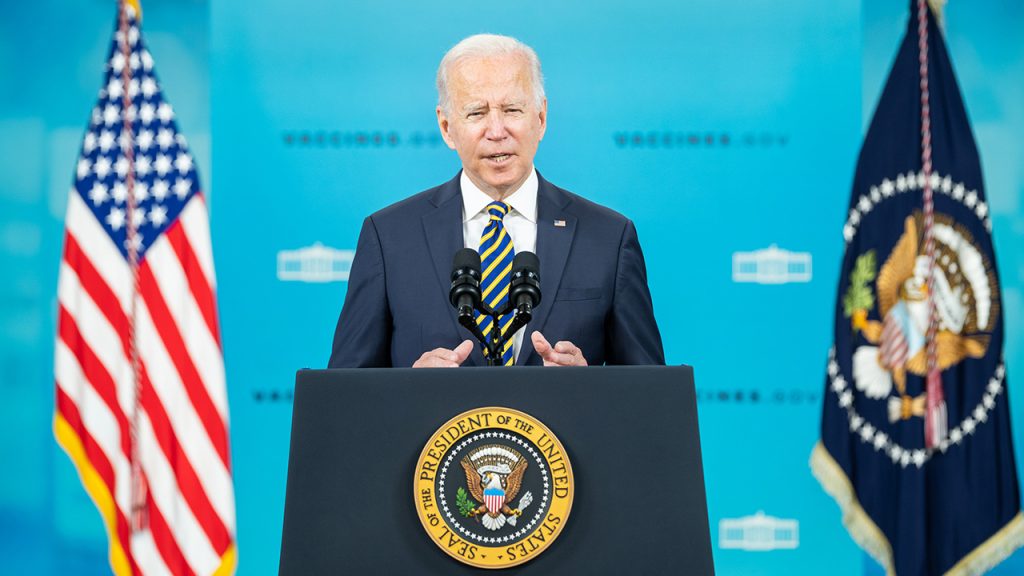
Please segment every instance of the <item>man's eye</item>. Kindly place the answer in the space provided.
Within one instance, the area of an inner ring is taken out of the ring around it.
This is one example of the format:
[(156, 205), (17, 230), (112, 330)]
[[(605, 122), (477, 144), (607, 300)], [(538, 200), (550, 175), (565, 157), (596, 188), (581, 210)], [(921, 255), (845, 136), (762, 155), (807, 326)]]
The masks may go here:
[(475, 111), (468, 114), (469, 119), (470, 118), (475, 118), (480, 117), (484, 114), (483, 113), (479, 111)]

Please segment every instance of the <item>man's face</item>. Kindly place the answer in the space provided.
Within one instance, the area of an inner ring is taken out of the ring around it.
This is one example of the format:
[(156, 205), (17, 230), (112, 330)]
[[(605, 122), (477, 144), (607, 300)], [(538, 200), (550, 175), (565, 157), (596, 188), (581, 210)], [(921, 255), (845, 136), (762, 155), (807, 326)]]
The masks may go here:
[(484, 192), (495, 199), (502, 199), (521, 185), (529, 176), (537, 148), (546, 128), (546, 99), (539, 107), (535, 104), (527, 60), (518, 54), (484, 58), (467, 58), (456, 63), (449, 72), (449, 113), (437, 107), (438, 123), (445, 142), (459, 154), (466, 175)]

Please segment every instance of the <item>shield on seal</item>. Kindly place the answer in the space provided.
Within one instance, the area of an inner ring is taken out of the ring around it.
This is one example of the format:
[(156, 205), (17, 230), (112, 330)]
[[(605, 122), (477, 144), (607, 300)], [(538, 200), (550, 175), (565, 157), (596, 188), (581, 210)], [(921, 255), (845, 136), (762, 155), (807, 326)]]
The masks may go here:
[(487, 488), (484, 492), (484, 503), (489, 513), (496, 515), (501, 509), (504, 504), (505, 496), (505, 491), (500, 488)]

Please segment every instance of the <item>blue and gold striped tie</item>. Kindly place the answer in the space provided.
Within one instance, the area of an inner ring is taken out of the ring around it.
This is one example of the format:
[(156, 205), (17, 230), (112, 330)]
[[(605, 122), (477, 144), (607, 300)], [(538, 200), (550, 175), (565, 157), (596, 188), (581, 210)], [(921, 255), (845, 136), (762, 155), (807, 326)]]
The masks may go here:
[[(512, 239), (504, 227), (503, 219), (511, 208), (503, 202), (494, 202), (486, 206), (490, 219), (482, 234), (479, 248), (482, 270), (481, 280), (482, 298), (492, 309), (499, 309), (505, 306), (509, 299), (508, 295), (513, 259), (515, 254)], [(502, 335), (507, 337), (502, 354), (502, 363), (507, 366), (513, 365), (513, 338), (506, 331), (514, 315), (513, 311), (500, 317), (499, 322)], [(476, 312), (476, 321), (483, 333), (489, 336), (493, 321), (491, 317)]]

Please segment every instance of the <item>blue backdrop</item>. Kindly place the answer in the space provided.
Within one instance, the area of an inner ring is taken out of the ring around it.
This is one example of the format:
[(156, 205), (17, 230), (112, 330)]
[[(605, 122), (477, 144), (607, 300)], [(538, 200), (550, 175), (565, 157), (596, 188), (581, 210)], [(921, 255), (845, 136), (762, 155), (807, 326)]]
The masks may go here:
[[(837, 508), (812, 477), (806, 463), (817, 434), (842, 242), (841, 231), (859, 144), (906, 22), (906, 1), (749, 1), (521, 2), (513, 6), (462, 1), (444, 3), (247, 0), (144, 1), (144, 33), (209, 197), (230, 405), (241, 574), (276, 574), (282, 518), (294, 370), (326, 365), (335, 321), (345, 294), (345, 271), (364, 215), (455, 175), (459, 160), (438, 138), (434, 112), (434, 71), (443, 53), (465, 35), (486, 31), (515, 35), (538, 50), (547, 80), (549, 128), (535, 162), (547, 179), (625, 213), (636, 222), (647, 259), (650, 284), (669, 362), (695, 365), (712, 535), (719, 574), (875, 574), (878, 570), (845, 535)], [(0, 456), (0, 560), (11, 573), (106, 574), (106, 542), (100, 519), (50, 432), (53, 405), (52, 358), (56, 282), (66, 198), (78, 149), (99, 86), (114, 19), (114, 2), (41, 0), (7, 5), (0, 26)], [(1014, 406), (1024, 406), (1022, 316), (1024, 221), (1024, 56), (1024, 6), (1012, 2), (955, 0), (947, 9), (947, 40), (977, 137), (991, 208), (1007, 330), (1006, 355)], [(1024, 412), (1015, 410), (1018, 463), (1024, 462)], [(996, 574), (1024, 572), (1024, 554), (1017, 553)], [(327, 263), (326, 273), (303, 268), (303, 261)], [(756, 537), (756, 525), (774, 526), (771, 538)]]

